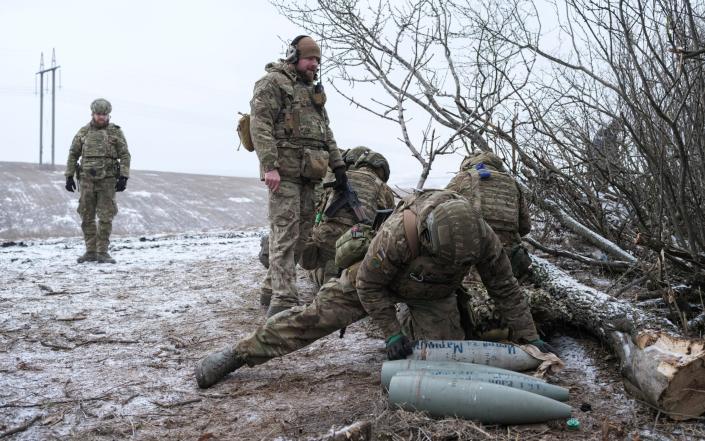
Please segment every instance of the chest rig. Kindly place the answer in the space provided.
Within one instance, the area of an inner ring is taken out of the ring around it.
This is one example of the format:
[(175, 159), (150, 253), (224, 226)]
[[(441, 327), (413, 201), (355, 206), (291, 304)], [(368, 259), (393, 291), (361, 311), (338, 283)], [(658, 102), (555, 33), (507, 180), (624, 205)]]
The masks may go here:
[(291, 83), (280, 85), (283, 106), (279, 113), (275, 124), (274, 133), (276, 140), (286, 140), (293, 144), (311, 146), (324, 147), (327, 141), (327, 119), (323, 106), (324, 101), (317, 97), (316, 86), (302, 81), (292, 81)]
[(116, 147), (117, 139), (110, 127), (98, 128), (89, 126), (85, 133), (81, 139), (82, 145), (81, 162), (82, 178), (96, 179), (100, 179), (108, 177), (115, 177), (117, 173), (117, 149)]

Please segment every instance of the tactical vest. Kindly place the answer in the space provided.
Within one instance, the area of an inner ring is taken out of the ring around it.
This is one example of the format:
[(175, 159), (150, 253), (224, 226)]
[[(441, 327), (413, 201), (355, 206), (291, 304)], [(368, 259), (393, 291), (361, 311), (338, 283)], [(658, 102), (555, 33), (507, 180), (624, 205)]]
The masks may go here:
[[(418, 254), (390, 284), (390, 289), (400, 297), (407, 299), (439, 299), (448, 297), (460, 286), (464, 277), (472, 265), (471, 263), (460, 265), (443, 263), (429, 255), (422, 245), (418, 250)], [(427, 191), (405, 198), (397, 205), (397, 211), (410, 210), (416, 214), (417, 236), (425, 229), (425, 219), (434, 208), (447, 201), (462, 198), (458, 194), (442, 191)], [(468, 219), (467, 228), (472, 228), (476, 223), (476, 219)]]
[[(461, 171), (450, 182), (446, 188), (462, 194), (474, 202), (480, 201), (480, 208), (484, 219), (497, 233), (507, 231), (515, 233), (518, 229), (519, 205), (519, 193), (516, 183), (512, 177), (489, 166), (485, 166), (490, 175), (488, 178), (481, 178), (477, 170), (473, 168)], [(477, 199), (478, 193), (480, 197)]]
[(324, 110), (313, 103), (314, 85), (298, 81), (292, 81), (279, 85), (282, 92), (283, 106), (276, 120), (274, 128), (274, 137), (278, 140), (285, 140), (297, 146), (311, 146), (319, 148), (325, 148), (327, 141), (327, 122)]
[[(373, 171), (366, 169), (360, 169), (356, 170), (348, 170), (346, 173), (351, 186), (355, 191), (366, 215), (369, 220), (374, 219), (377, 207), (377, 200), (382, 189), (385, 184)], [(354, 213), (347, 205), (339, 210), (331, 220), (340, 223), (351, 226), (357, 223), (358, 221)], [(338, 196), (338, 192), (330, 192), (323, 211), (329, 207)]]
[(82, 147), (81, 158), (81, 179), (85, 178), (100, 179), (108, 177), (114, 177), (118, 174), (117, 150), (116, 145), (119, 141), (115, 126), (109, 125), (104, 128), (96, 128), (89, 125), (86, 131), (81, 138)]

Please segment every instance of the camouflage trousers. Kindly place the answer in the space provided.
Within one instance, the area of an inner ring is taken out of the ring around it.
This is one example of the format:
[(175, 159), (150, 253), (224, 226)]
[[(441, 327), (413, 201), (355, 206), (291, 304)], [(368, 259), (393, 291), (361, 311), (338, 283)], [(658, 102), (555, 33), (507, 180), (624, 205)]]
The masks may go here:
[[(81, 227), (83, 232), (86, 250), (90, 252), (108, 252), (109, 240), (112, 229), (112, 221), (118, 210), (115, 194), (116, 178), (91, 179), (85, 178), (80, 181), (80, 196), (77, 210), (82, 220)], [(96, 215), (99, 220), (96, 224)]]
[(269, 267), (262, 288), (271, 288), (272, 296), (270, 305), (278, 307), (289, 307), (296, 306), (299, 302), (296, 284), (296, 260), (301, 254), (305, 241), (309, 237), (314, 221), (314, 183), (297, 183), (289, 181), (281, 181), (279, 189), (275, 192), (269, 191), (269, 216), (270, 226), (269, 249)]
[(314, 226), (310, 238), (306, 242), (303, 249), (300, 264), (303, 268), (308, 270), (312, 280), (320, 287), (332, 278), (339, 275), (339, 269), (335, 264), (335, 245), (338, 238), (350, 228), (348, 225), (334, 221), (327, 221)]
[[(271, 317), (253, 333), (236, 344), (234, 348), (237, 353), (244, 357), (250, 367), (298, 350), (329, 334), (347, 326), (367, 316), (354, 288), (348, 279), (348, 273), (346, 269), (339, 278), (334, 278), (322, 286), (311, 304), (297, 307), (281, 312)], [(408, 329), (413, 330), (412, 339), (463, 339), (463, 333), (459, 320), (456, 297), (452, 296), (446, 299), (428, 301), (401, 299), (392, 299), (397, 302), (405, 302), (410, 312)]]

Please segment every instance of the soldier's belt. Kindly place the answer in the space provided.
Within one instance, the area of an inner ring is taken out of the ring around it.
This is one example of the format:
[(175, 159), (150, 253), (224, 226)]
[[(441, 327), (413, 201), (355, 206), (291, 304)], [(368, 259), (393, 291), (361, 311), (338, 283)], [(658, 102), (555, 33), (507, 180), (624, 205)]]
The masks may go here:
[(323, 149), (327, 150), (328, 146), (327, 143), (320, 141), (316, 140), (306, 139), (298, 140), (290, 138), (285, 138), (283, 139), (277, 139), (278, 143), (277, 147), (281, 148), (304, 149), (306, 148), (319, 150)]

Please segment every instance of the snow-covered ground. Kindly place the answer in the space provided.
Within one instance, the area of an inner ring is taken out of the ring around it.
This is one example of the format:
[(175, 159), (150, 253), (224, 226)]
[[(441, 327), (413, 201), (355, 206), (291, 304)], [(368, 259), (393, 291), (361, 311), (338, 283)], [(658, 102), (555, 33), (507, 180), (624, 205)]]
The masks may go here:
[[(260, 231), (251, 231), (116, 239), (111, 246), (118, 264), (75, 264), (75, 257), (84, 251), (82, 241), (73, 238), (26, 242), (24, 246), (0, 247), (0, 434), (38, 418), (14, 439), (196, 439), (204, 433), (216, 433), (224, 439), (259, 439), (269, 434), (319, 433), (362, 410), (379, 396), (377, 373), (383, 356), (381, 339), (369, 337), (365, 322), (351, 327), (343, 340), (333, 334), (302, 351), (255, 368), (244, 368), (229, 380), (207, 391), (197, 389), (193, 375), (194, 363), (205, 354), (246, 335), (264, 321), (264, 312), (259, 306), (258, 286), (265, 272), (257, 261)], [(312, 296), (314, 288), (302, 274), (298, 283), (304, 295)], [(300, 431), (291, 424), (307, 426)]]
[[(266, 188), (258, 179), (133, 170), (125, 192), (116, 194), (119, 211), (113, 223), (113, 235), (134, 235), (211, 231), (229, 229), (239, 230), (266, 225), (267, 201)], [(0, 162), (0, 230), (0, 240), (81, 236), (80, 219), (77, 210), (79, 193), (68, 193), (65, 189), (64, 166), (58, 166), (54, 169), (27, 163)]]

